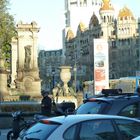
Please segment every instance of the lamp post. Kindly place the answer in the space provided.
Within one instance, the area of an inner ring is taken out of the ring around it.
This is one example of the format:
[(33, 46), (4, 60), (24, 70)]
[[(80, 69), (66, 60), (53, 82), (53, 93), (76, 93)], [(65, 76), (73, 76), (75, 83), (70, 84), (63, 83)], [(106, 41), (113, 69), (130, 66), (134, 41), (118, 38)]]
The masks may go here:
[(55, 72), (56, 71), (52, 70), (52, 83), (54, 89), (55, 83)]
[(77, 66), (75, 62), (74, 69), (74, 78), (75, 90), (75, 95), (76, 93), (77, 81)]

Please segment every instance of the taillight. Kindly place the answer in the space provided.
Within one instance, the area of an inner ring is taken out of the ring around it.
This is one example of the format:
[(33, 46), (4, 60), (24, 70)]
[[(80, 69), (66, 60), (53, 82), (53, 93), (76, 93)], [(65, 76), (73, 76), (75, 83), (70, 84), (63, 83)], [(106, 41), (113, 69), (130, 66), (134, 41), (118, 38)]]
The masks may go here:
[(40, 122), (46, 124), (50, 124), (50, 121), (48, 120), (40, 120)]
[(96, 101), (98, 99), (94, 98), (90, 98), (90, 99), (87, 100), (89, 101)]
[(39, 121), (40, 123), (47, 124), (59, 124), (60, 126), (61, 123), (53, 121), (43, 119)]

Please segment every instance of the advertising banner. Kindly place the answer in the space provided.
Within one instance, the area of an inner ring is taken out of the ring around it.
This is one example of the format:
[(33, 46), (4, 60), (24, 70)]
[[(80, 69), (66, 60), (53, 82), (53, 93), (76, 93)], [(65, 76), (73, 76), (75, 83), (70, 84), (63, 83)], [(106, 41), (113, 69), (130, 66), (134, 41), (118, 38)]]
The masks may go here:
[(108, 48), (108, 44), (107, 40), (103, 39), (94, 39), (94, 45), (93, 43), (94, 51), (94, 92), (95, 94), (99, 94), (102, 90), (102, 89), (106, 89), (109, 88), (109, 65), (108, 54), (109, 56), (108, 51), (109, 51)]

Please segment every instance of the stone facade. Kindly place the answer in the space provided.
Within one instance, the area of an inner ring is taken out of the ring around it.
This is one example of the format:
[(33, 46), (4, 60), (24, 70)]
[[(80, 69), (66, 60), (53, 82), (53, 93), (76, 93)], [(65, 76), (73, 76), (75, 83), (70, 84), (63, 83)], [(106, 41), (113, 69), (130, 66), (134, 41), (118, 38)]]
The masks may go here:
[(17, 37), (12, 40), (12, 65), (11, 84), (11, 88), (12, 88), (16, 87), (18, 93), (33, 96), (40, 96), (41, 84), (39, 76), (38, 62), (37, 45), (37, 35), (39, 31), (39, 29), (35, 21), (30, 24), (24, 24), (21, 22), (20, 21), (17, 25)]
[(112, 79), (116, 79), (121, 77), (134, 76), (136, 75), (136, 71), (138, 71), (140, 66), (140, 22), (133, 15), (133, 14), (130, 9), (125, 6), (124, 8), (120, 9), (119, 13), (118, 14), (116, 18), (115, 14), (115, 10), (112, 5), (110, 1), (111, 0), (107, 1), (103, 0), (102, 4), (98, 10), (91, 15), (88, 25), (81, 20), (80, 19), (79, 24), (77, 27), (77, 31), (75, 34), (75, 29), (70, 25), (69, 27), (65, 27), (68, 29), (65, 38), (65, 45), (64, 49), (65, 47), (66, 62), (65, 60), (66, 65), (71, 65), (72, 67), (77, 66), (77, 81), (81, 82), (84, 81), (89, 81), (94, 79), (93, 75), (94, 63), (94, 48), (93, 39), (100, 38), (107, 39), (109, 44), (109, 78)]
[(83, 0), (85, 1), (81, 0), (65, 0), (65, 14), (64, 12), (65, 20), (65, 28), (63, 30), (63, 54), (65, 58), (66, 47), (65, 42), (66, 41), (65, 38), (69, 29), (73, 29), (72, 30), (75, 35), (77, 31), (77, 28), (80, 22), (82, 22), (88, 25), (89, 23), (89, 21), (94, 11), (94, 14), (95, 12), (97, 16), (100, 17), (98, 12), (101, 6), (102, 2), (102, 0)]

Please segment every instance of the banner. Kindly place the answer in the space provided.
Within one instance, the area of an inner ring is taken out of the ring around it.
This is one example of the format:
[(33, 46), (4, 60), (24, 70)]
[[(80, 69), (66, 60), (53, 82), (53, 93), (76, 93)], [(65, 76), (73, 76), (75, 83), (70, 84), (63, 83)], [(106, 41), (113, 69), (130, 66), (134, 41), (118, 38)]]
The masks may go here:
[(103, 39), (94, 39), (94, 45), (93, 43), (94, 51), (94, 92), (95, 94), (99, 94), (100, 93), (102, 89), (106, 89), (109, 88), (109, 62), (108, 58), (109, 52), (108, 54), (109, 49), (108, 48), (108, 44), (107, 40)]

